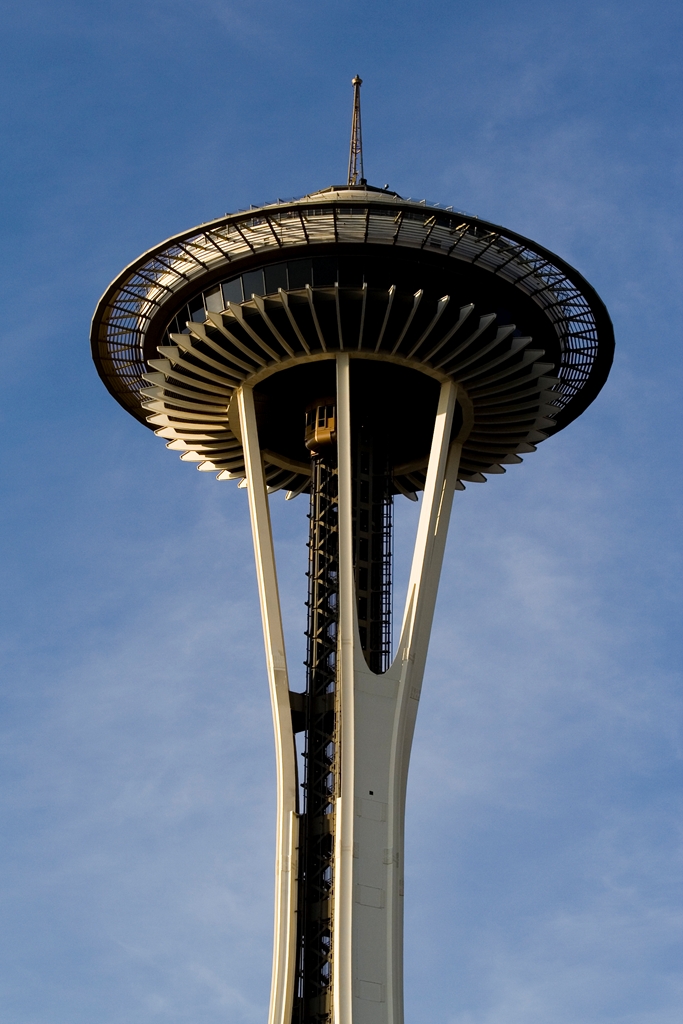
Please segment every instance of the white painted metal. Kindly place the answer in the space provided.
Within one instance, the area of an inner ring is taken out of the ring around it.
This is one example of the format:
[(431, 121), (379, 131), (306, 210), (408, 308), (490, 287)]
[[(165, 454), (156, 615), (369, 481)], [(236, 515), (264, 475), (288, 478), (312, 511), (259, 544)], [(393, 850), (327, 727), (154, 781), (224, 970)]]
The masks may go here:
[[(405, 801), (408, 764), (462, 443), (449, 440), (459, 386), (449, 381), (441, 387), (398, 652), (389, 670), (380, 676), (369, 670), (361, 648), (357, 620), (353, 569), (350, 362), (348, 353), (337, 354), (337, 434), (339, 486), (339, 624), (338, 675), (341, 748), (341, 791), (337, 800), (334, 890), (333, 980), (333, 1024), (403, 1024), (403, 857)], [(251, 388), (244, 386), (238, 393), (241, 432), (246, 454), (247, 479), (276, 735), (278, 774), (278, 833), (274, 967), (269, 1024), (290, 1024), (294, 981), (295, 904), (296, 780), (287, 677), (267, 495)]]
[(275, 737), (277, 781), (277, 812), (274, 946), (269, 1024), (290, 1024), (294, 991), (296, 944), (296, 891), (298, 834), (296, 758), (291, 717), (287, 665), (265, 474), (259, 443), (252, 387), (243, 386), (238, 393), (239, 418), (245, 457), (246, 478), (254, 546)]

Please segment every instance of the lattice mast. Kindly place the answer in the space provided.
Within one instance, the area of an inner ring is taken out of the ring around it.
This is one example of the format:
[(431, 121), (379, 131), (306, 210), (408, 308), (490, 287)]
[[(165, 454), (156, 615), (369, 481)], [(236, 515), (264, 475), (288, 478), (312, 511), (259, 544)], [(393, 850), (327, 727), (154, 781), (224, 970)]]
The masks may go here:
[(360, 101), (360, 88), (362, 84), (362, 80), (357, 74), (352, 81), (354, 89), (353, 113), (348, 172), (348, 185), (363, 185), (367, 183), (364, 174), (362, 144), (361, 110)]

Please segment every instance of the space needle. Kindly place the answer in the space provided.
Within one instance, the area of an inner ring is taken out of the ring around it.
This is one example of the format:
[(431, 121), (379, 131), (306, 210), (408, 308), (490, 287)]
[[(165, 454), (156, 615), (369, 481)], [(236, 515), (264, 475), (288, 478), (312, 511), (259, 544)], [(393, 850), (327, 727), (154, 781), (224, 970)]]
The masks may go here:
[[(92, 319), (92, 352), (99, 374), (114, 398), (186, 462), (245, 491), (249, 505), (275, 734), (277, 783), (274, 956), (268, 1024), (402, 1024), (404, 817), (409, 759), (454, 492), (504, 473), (582, 413), (601, 390), (610, 368), (615, 343), (610, 318), (597, 293), (575, 269), (540, 245), (512, 231), (441, 205), (429, 205), (368, 184), (363, 171), (359, 77), (355, 78), (348, 180), (305, 196), (230, 214), (174, 236), (135, 259), (107, 288)], [(279, 491), (289, 501), (306, 494), (309, 519), (306, 690), (291, 685), (286, 656), (268, 501)], [(392, 514), (394, 500), (419, 500), (421, 505), (405, 605), (392, 651)], [(295, 736), (302, 733), (304, 776), (299, 778)]]

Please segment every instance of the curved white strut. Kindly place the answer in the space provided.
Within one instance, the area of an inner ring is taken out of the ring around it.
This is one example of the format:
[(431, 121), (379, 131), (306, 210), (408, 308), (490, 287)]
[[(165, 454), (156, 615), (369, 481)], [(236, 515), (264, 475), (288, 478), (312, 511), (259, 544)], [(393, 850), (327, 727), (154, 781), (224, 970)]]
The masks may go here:
[(252, 388), (245, 385), (237, 393), (256, 566), (275, 736), (277, 784), (277, 817), (274, 942), (269, 1024), (291, 1024), (296, 964), (297, 849), (298, 845), (297, 786), (296, 757), (291, 715), (287, 666), (266, 482), (260, 449)]

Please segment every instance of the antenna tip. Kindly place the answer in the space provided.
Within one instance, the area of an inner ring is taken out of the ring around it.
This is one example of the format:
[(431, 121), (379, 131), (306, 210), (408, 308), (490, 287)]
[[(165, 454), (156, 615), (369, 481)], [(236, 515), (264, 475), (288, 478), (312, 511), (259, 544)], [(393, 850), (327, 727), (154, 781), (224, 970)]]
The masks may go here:
[(362, 79), (357, 75), (353, 78), (352, 83), (352, 85), (356, 86), (357, 84), (358, 86), (362, 85)]

